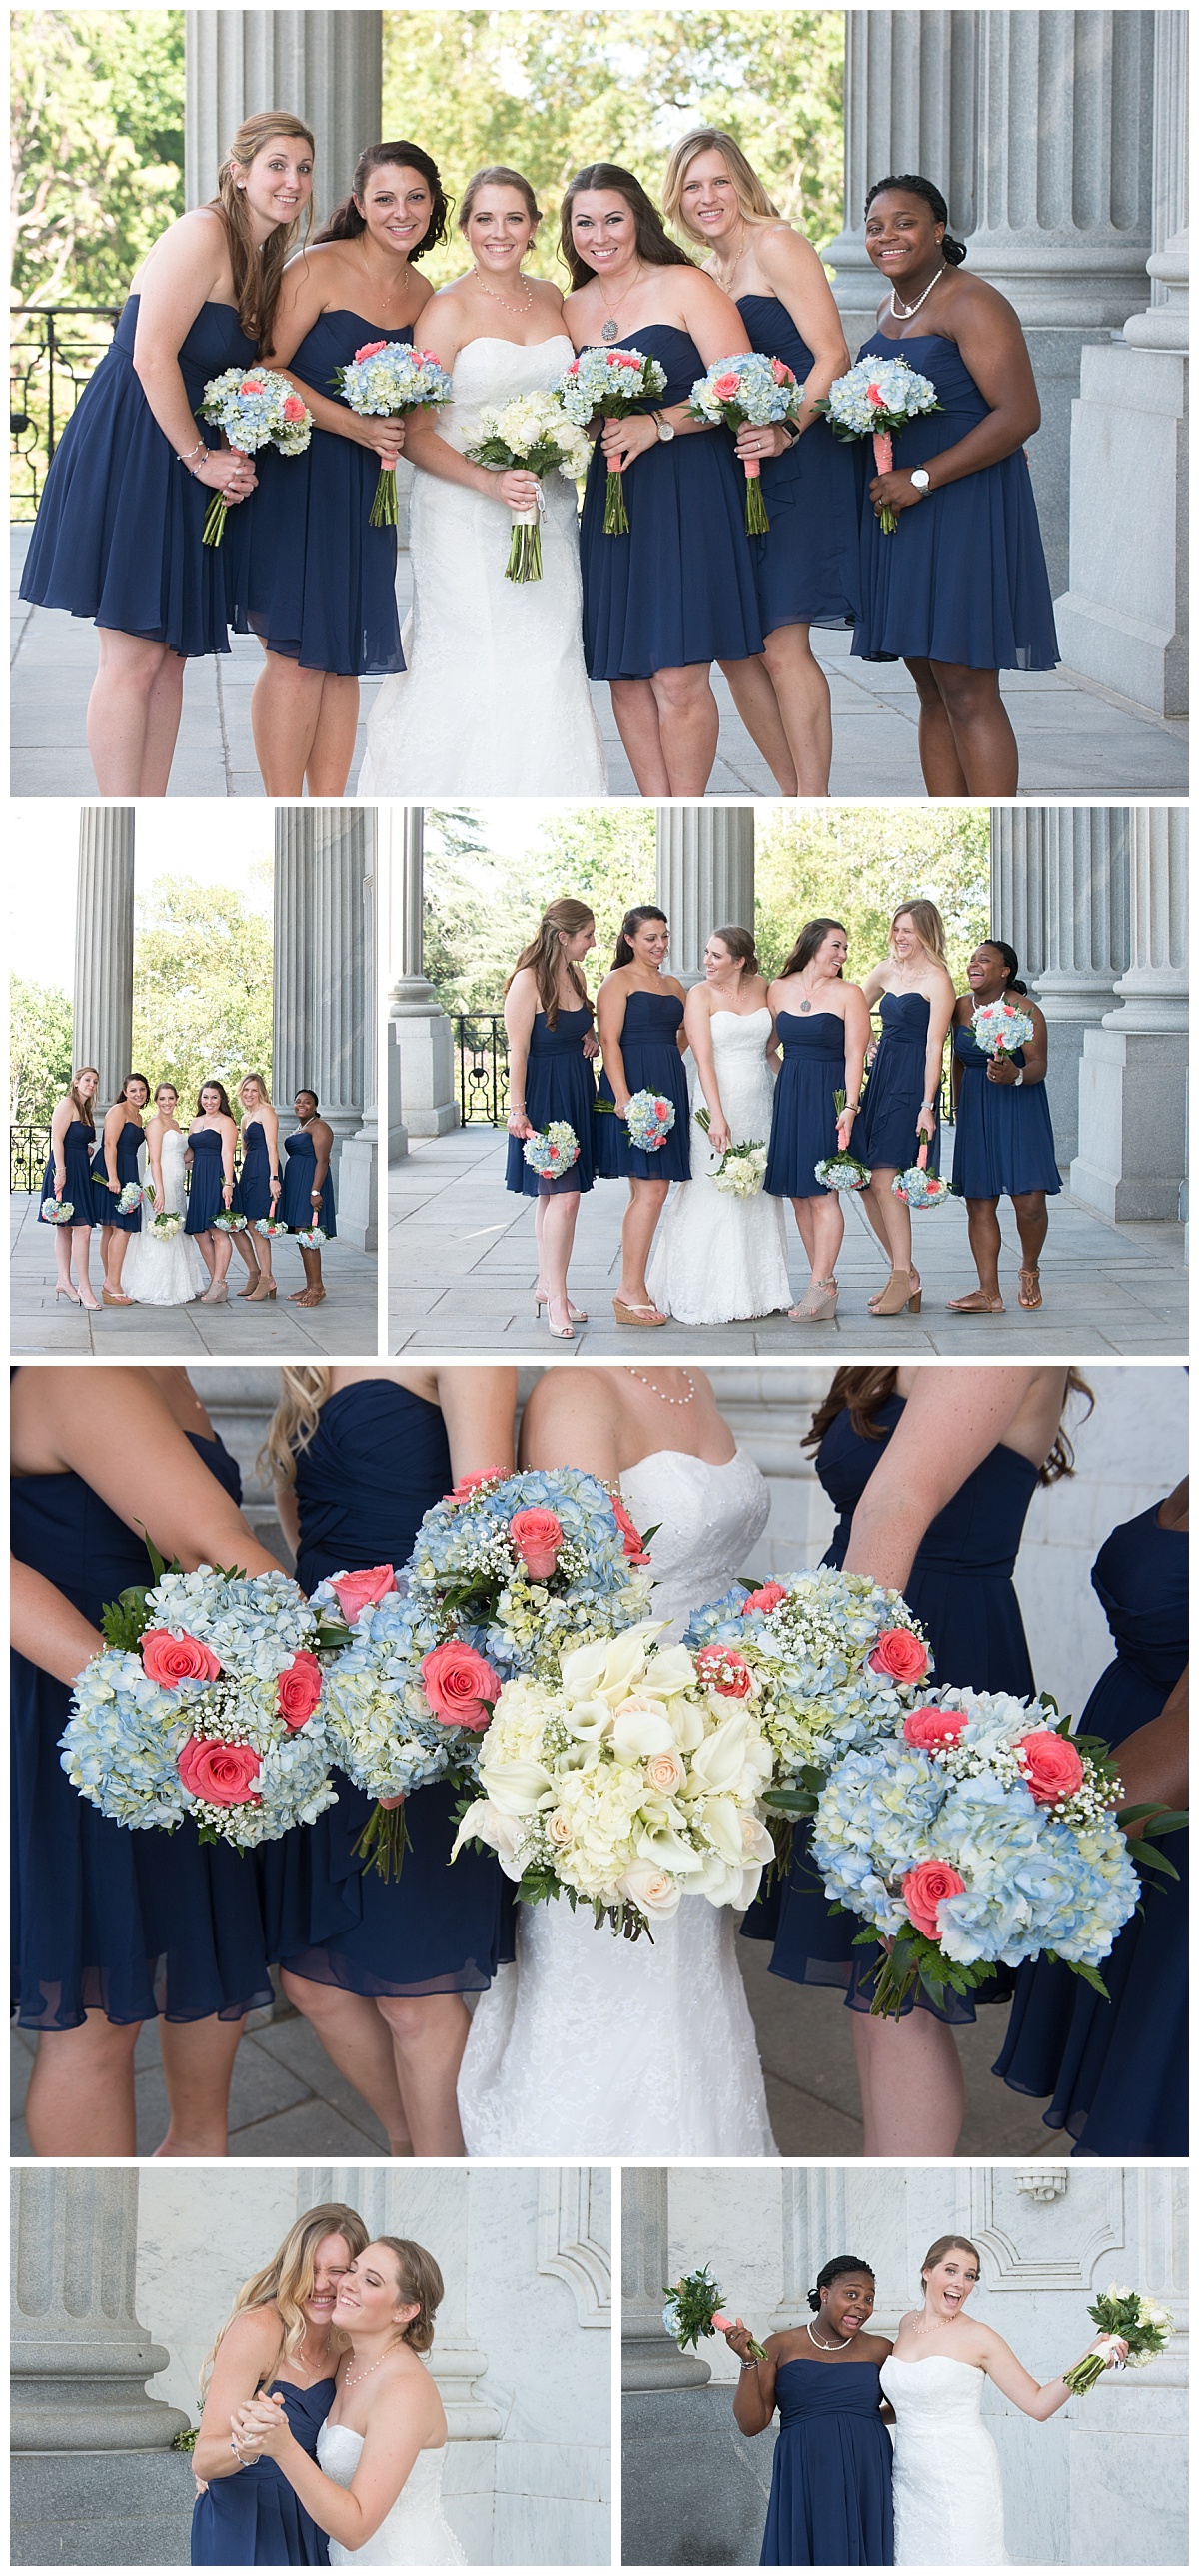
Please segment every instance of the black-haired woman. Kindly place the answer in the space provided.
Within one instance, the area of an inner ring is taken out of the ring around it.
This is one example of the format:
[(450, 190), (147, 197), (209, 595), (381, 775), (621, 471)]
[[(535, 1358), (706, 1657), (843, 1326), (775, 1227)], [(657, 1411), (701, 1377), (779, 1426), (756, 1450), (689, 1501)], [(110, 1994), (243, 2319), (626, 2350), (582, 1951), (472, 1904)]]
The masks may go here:
[[(990, 285), (959, 273), (966, 248), (949, 234), (946, 201), (932, 182), (911, 174), (877, 181), (866, 199), (866, 251), (889, 287), (874, 332), (859, 355), (899, 357), (936, 386), (939, 409), (915, 416), (894, 439), (894, 469), (871, 478), (862, 523), (862, 603), (852, 651), (864, 660), (904, 659), (920, 695), (920, 763), (930, 796), (1011, 796), (1018, 786), (1018, 750), (998, 688), (1000, 669), (1051, 670), (1058, 660), (1051, 594), (1024, 443), (1040, 426), (1040, 405), (1026, 342), (1013, 307)], [(884, 535), (878, 520), (885, 504), (899, 519), (893, 534)]]
[(891, 2354), (891, 2342), (868, 2331), (875, 2300), (875, 2274), (860, 2258), (843, 2254), (825, 2264), (808, 2296), (813, 2322), (768, 2337), (763, 2361), (753, 2358), (750, 2335), (740, 2320), (724, 2333), (742, 2369), (734, 2398), (734, 2418), (741, 2432), (752, 2437), (768, 2428), (777, 2406), (780, 2420), (761, 2566), (888, 2566), (893, 2563), (892, 2454), (884, 2419), (892, 2416), (880, 2385), (880, 2370)]
[[(997, 1208), (1000, 1197), (1011, 1198), (1021, 1245), (1018, 1303), (1031, 1311), (1042, 1305), (1038, 1263), (1048, 1229), (1047, 1197), (1061, 1191), (1045, 1084), (1048, 1042), (1045, 1021), (1020, 978), (1018, 954), (1003, 941), (987, 940), (972, 954), (967, 970), (969, 991), (957, 1001), (952, 1022), (954, 1051), (952, 1076), (956, 1115), (953, 1174), (955, 1192), (967, 1201), (969, 1240), (980, 1282), (977, 1290), (949, 1302), (951, 1312), (995, 1314), (1005, 1311), (997, 1273), (1002, 1244)], [(978, 1045), (973, 1029), (977, 1009), (1007, 1002), (1032, 1023), (1032, 1039), (1009, 1053), (991, 1055)]]
[[(672, 1181), (690, 1180), (690, 1099), (682, 1058), (687, 1049), (684, 990), (676, 978), (662, 973), (669, 950), (669, 926), (664, 912), (649, 905), (633, 908), (624, 918), (611, 969), (597, 996), (598, 1033), (605, 1066), (599, 1080), (595, 1141), (596, 1176), (627, 1179), (630, 1199), (623, 1223), (621, 1284), (612, 1304), (618, 1324), (653, 1329), (668, 1320), (649, 1296), (645, 1273), (653, 1238)], [(657, 1150), (648, 1151), (633, 1144), (625, 1122), (631, 1098), (644, 1089), (669, 1100), (675, 1112), (673, 1125)]]
[[(615, 720), (642, 796), (703, 796), (715, 759), (720, 725), (709, 676), (712, 661), (736, 664), (764, 650), (752, 557), (744, 523), (744, 480), (726, 433), (707, 430), (687, 410), (692, 386), (712, 364), (751, 348), (737, 305), (667, 237), (660, 215), (633, 174), (615, 165), (599, 162), (575, 174), (563, 196), (560, 248), (572, 280), (564, 311), (575, 347), (633, 347), (664, 367), (666, 386), (625, 418), (605, 421), (588, 474), (581, 530), (585, 652), (589, 677), (609, 681)], [(630, 532), (617, 538), (603, 532), (608, 470), (621, 472)]]
[(252, 514), (246, 597), (237, 624), (258, 634), (266, 658), (251, 701), (255, 748), (267, 795), (341, 796), (348, 780), (357, 726), (360, 675), (399, 672), (404, 667), (395, 594), (396, 529), (369, 524), (379, 469), (393, 468), (405, 441), (403, 420), (354, 413), (333, 387), (333, 375), (367, 343), (412, 342), (415, 321), (433, 289), (409, 264), (445, 238), (449, 208), (435, 164), (417, 145), (398, 140), (370, 145), (358, 158), (351, 193), (284, 274), (267, 357), (294, 380), (315, 421), (309, 447), (298, 460), (264, 452)]

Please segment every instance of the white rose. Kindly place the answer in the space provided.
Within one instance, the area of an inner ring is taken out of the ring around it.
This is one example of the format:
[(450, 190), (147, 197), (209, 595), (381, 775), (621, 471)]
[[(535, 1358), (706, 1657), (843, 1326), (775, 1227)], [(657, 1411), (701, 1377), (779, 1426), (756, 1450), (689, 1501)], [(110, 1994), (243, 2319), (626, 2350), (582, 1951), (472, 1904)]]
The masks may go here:
[(669, 1872), (646, 1860), (636, 1860), (630, 1864), (618, 1883), (618, 1893), (634, 1905), (645, 1915), (654, 1919), (665, 1919), (676, 1914), (681, 1898), (681, 1891)]
[(559, 1846), (566, 1846), (573, 1840), (574, 1830), (571, 1818), (562, 1808), (558, 1806), (543, 1819), (543, 1828), (549, 1841)]
[(616, 1707), (611, 1740), (613, 1753), (619, 1763), (631, 1764), (649, 1755), (664, 1753), (674, 1747), (674, 1734), (664, 1702), (643, 1691), (626, 1696)]
[(757, 1816), (743, 1812), (740, 1819), (746, 1865), (752, 1861), (768, 1867), (775, 1859), (775, 1848), (769, 1829)]
[(650, 1788), (665, 1796), (673, 1796), (684, 1785), (687, 1776), (685, 1764), (676, 1748), (671, 1746), (648, 1757), (646, 1764), (646, 1780)]

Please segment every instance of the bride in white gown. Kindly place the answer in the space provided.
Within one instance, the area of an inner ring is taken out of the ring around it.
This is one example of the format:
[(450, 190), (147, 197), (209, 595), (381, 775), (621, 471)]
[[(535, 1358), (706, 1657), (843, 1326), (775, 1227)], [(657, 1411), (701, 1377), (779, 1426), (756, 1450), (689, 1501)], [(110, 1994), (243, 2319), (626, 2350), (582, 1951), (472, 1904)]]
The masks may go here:
[[(407, 670), (384, 681), (371, 711), (357, 793), (425, 798), (476, 795), (603, 795), (607, 787), (606, 764), (584, 669), (576, 491), (556, 469), (545, 477), (483, 469), (461, 452), (478, 436), (480, 409), (558, 383), (574, 356), (558, 288), (520, 272), (540, 220), (532, 190), (515, 171), (477, 173), (464, 192), (459, 223), (475, 265), (468, 275), (429, 299), (420, 318), (420, 340), (453, 375), (453, 401), (435, 412), (410, 414), (404, 450), (415, 469), (410, 505), (413, 612), (402, 637)], [(506, 578), (510, 513), (537, 505), (541, 515), (543, 570), (541, 580), (513, 583)]]
[(162, 1084), (155, 1093), (155, 1114), (147, 1124), (145, 1145), (139, 1152), (140, 1178), (154, 1190), (153, 1202), (143, 1201), (141, 1230), (129, 1238), (122, 1274), (122, 1286), (135, 1303), (175, 1307), (200, 1297), (210, 1286), (210, 1274), (193, 1239), (181, 1229), (165, 1242), (150, 1233), (150, 1219), (157, 1213), (183, 1213), (186, 1208), (185, 1166), (186, 1138), (176, 1121), (177, 1094), (171, 1085)]
[[(677, 1913), (632, 1945), (560, 1899), (518, 1907), (517, 1965), (503, 1969), (476, 2009), (459, 2078), (459, 2111), (468, 2155), (769, 2156), (775, 2152), (751, 2015), (737, 1965), (735, 1916), (698, 1895), (683, 1895)], [(522, 1463), (547, 1468), (569, 1463), (618, 1482), (640, 1529), (660, 1525), (651, 1542), (653, 1617), (666, 1621), (665, 1641), (680, 1637), (694, 1608), (722, 1593), (740, 1574), (769, 1517), (769, 1491), (753, 1459), (733, 1445), (706, 1380), (685, 1369), (547, 1370), (529, 1400), (522, 1429)]]
[[(924, 2307), (903, 2316), (894, 2349), (881, 2368), (881, 2384), (896, 2416), (893, 2487), (895, 2565), (953, 2566), (1007, 2564), (999, 2454), (980, 2416), (986, 2380), (1024, 2414), (1044, 2422), (1067, 2403), (1070, 2393), (1061, 2374), (1042, 2386), (1021, 2365), (1001, 2335), (963, 2312), (982, 2271), (978, 2251), (967, 2240), (944, 2236), (931, 2247), (922, 2267)], [(1118, 2339), (1099, 2336), (1084, 2349), (1103, 2352), (1110, 2365), (1121, 2361), (1128, 2348)]]
[[(690, 1144), (692, 1179), (675, 1186), (658, 1232), (647, 1276), (648, 1295), (655, 1305), (681, 1323), (708, 1325), (761, 1316), (790, 1307), (791, 1291), (786, 1259), (784, 1213), (781, 1203), (761, 1192), (746, 1200), (717, 1191), (711, 1177), (727, 1144), (768, 1143), (778, 1058), (773, 1019), (749, 932), (731, 926), (711, 933), (704, 955), (705, 981), (688, 995), (684, 1023), (702, 1101), (694, 1099)], [(695, 1122), (694, 1110), (706, 1103), (711, 1120), (708, 1133)]]

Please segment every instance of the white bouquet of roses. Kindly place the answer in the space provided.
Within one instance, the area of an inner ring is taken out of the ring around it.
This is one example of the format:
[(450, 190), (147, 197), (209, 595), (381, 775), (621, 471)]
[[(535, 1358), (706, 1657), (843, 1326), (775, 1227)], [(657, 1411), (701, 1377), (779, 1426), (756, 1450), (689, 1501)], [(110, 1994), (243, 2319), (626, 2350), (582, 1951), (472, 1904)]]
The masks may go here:
[(981, 1051), (992, 1057), (1009, 1057), (1029, 1043), (1034, 1035), (1034, 1024), (1029, 1014), (1002, 999), (990, 1004), (978, 1005), (972, 1014), (972, 1028), (975, 1041)]
[[(470, 460), (492, 471), (522, 470), (541, 478), (555, 470), (572, 482), (585, 476), (590, 458), (590, 445), (585, 433), (568, 412), (559, 391), (535, 390), (511, 398), (503, 405), (481, 409), (476, 437), (463, 451)], [(512, 512), (512, 532), (505, 577), (517, 583), (542, 578), (542, 555), (539, 519), (544, 506), (539, 488), (536, 505), (530, 510)]]
[[(452, 400), (452, 379), (432, 353), (385, 339), (366, 343), (356, 351), (353, 360), (336, 369), (331, 382), (343, 401), (357, 416), (399, 417), (410, 409), (441, 406)], [(381, 466), (369, 516), (370, 526), (396, 525), (398, 516), (394, 468)]]
[[(231, 448), (246, 455), (272, 444), (285, 457), (305, 451), (311, 438), (312, 417), (288, 376), (266, 368), (252, 367), (248, 372), (230, 368), (206, 383), (198, 414), (223, 430)], [(215, 546), (221, 542), (229, 508), (221, 492), (213, 492), (204, 521), (203, 543)]]
[[(835, 435), (844, 440), (872, 435), (875, 465), (880, 474), (893, 470), (893, 439), (913, 417), (942, 408), (933, 381), (915, 371), (904, 357), (881, 358), (877, 355), (861, 359), (831, 385), (828, 396), (817, 401), (813, 407), (825, 414)], [(878, 518), (882, 534), (893, 534), (898, 524), (894, 511), (885, 503)]]
[[(728, 1145), (710, 1176), (713, 1187), (721, 1193), (744, 1201), (761, 1193), (769, 1157), (767, 1146), (759, 1141)], [(710, 1133), (710, 1113), (704, 1105), (695, 1111), (695, 1122), (706, 1135)]]
[[(1173, 2337), (1174, 2317), (1164, 2306), (1128, 2286), (1114, 2282), (1088, 2307), (1088, 2313), (1104, 2338), (1120, 2338), (1128, 2344), (1127, 2362), (1117, 2367), (1141, 2368), (1164, 2353)], [(1104, 2375), (1109, 2363), (1103, 2352), (1091, 2351), (1065, 2377), (1066, 2386), (1076, 2395), (1087, 2394)]]

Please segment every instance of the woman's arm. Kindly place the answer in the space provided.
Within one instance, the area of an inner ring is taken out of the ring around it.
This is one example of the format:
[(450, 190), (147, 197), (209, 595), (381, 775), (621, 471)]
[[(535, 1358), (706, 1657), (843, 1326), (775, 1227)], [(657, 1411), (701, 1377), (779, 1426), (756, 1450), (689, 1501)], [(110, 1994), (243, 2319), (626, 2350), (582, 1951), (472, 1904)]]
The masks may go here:
[(15, 1650), (59, 1681), (72, 1685), (91, 1657), (103, 1650), (104, 1638), (51, 1581), (15, 1556), (10, 1556), (10, 1641)]
[(533, 1389), (521, 1418), (520, 1464), (545, 1470), (569, 1466), (614, 1485), (621, 1474), (617, 1411), (606, 1370), (581, 1368), (568, 1373), (552, 1368), (545, 1371)]
[(231, 2448), (232, 2416), (253, 2399), (267, 2373), (273, 2369), (281, 2348), (281, 2325), (276, 2310), (257, 2307), (234, 2317), (221, 2339), (215, 2358), (191, 2461), (196, 2477), (211, 2483), (237, 2474), (242, 2465)]
[(536, 981), (531, 968), (523, 968), (516, 974), (504, 1000), (504, 1023), (508, 1039), (510, 1104), (507, 1120), (508, 1132), (521, 1140), (535, 1133), (526, 1112), (527, 1061), (538, 1001)]
[(435, 1373), (438, 1401), (448, 1437), (454, 1480), (495, 1467), (509, 1473), (514, 1465), (517, 1376), (513, 1367), (461, 1365), (440, 1367)]
[(276, 1514), (281, 1530), (294, 1558), (299, 1552), (299, 1525), (298, 1502), (294, 1483), (276, 1484), (274, 1491)]
[(989, 1060), (985, 1079), (1002, 1086), (1013, 1086), (1018, 1082), (1022, 1069), (1022, 1088), (1045, 1082), (1047, 1068), (1047, 1029), (1042, 1012), (1036, 1005), (1017, 996), (1017, 1003), (1026, 1010), (1033, 1023), (1034, 1037), (1022, 1048), (1023, 1068), (1018, 1068), (1008, 1059), (997, 1057)]
[(775, 2410), (779, 2337), (768, 2338), (765, 2359), (754, 2362), (749, 2351), (751, 2336), (739, 2318), (734, 2327), (724, 2329), (726, 2342), (742, 2366), (734, 2392), (734, 2418), (740, 2430), (752, 2438), (769, 2426)]
[(936, 1120), (943, 1066), (944, 1044), (957, 999), (947, 974), (937, 978), (936, 994), (929, 999), (929, 1025), (923, 1099), (917, 1118), (917, 1133), (932, 1140), (936, 1131)]
[(845, 1571), (870, 1574), (877, 1582), (904, 1588), (917, 1550), (930, 1522), (948, 1504), (972, 1470), (986, 1458), (1015, 1419), (1036, 1380), (1036, 1368), (1006, 1365), (916, 1370), (913, 1391), (854, 1512)]
[(616, 1113), (623, 1116), (628, 1109), (630, 1094), (621, 1048), (621, 1040), (627, 1003), (627, 993), (623, 982), (613, 973), (601, 985), (597, 1002), (597, 1025), (604, 1067), (612, 1090)]
[(103, 1131), (104, 1163), (108, 1183), (113, 1193), (119, 1193), (120, 1186), (117, 1167), (117, 1148), (125, 1122), (125, 1111), (122, 1103), (114, 1103), (105, 1117)]
[(258, 2398), (240, 2411), (239, 2424), (259, 2434), (259, 2453), (273, 2458), (308, 2513), (329, 2538), (351, 2551), (363, 2548), (379, 2530), (398, 2497), (434, 2425), (424, 2392), (408, 2382), (387, 2392), (372, 2407), (361, 2454), (348, 2491), (326, 2476), (294, 2439), (281, 2406)]
[[(796, 419), (800, 436), (822, 417), (815, 405), (826, 396), (833, 381), (849, 369), (850, 357), (839, 314), (822, 262), (807, 238), (781, 223), (761, 230), (755, 244), (757, 263), (795, 323), (814, 360), (803, 387), (804, 400)], [(738, 433), (737, 453), (785, 454), (793, 442), (788, 430), (778, 423), (760, 429), (746, 423)]]
[(237, 1130), (233, 1120), (222, 1116), (218, 1123), (222, 1149), (223, 1194), (227, 1208), (231, 1200), (234, 1184), (234, 1164)]
[(715, 1153), (722, 1155), (732, 1139), (722, 1107), (716, 1070), (712, 1032), (712, 1016), (705, 986), (694, 987), (685, 1002), (684, 1026), (695, 1060), (700, 1086), (710, 1114), (709, 1140)]
[(313, 1140), (315, 1161), (314, 1176), (310, 1192), (310, 1202), (315, 1207), (323, 1190), (328, 1174), (333, 1138), (332, 1128), (319, 1118), (313, 1122), (309, 1132)]
[[(1189, 1782), (1188, 1708), (1189, 1702), (1189, 1667), (1180, 1677), (1158, 1716), (1133, 1732), (1116, 1748), (1115, 1759), (1123, 1786), (1125, 1805), (1137, 1805), (1153, 1801), (1163, 1807), (1182, 1808), (1187, 1805)], [(1134, 1840), (1150, 1820), (1143, 1818), (1128, 1828)]]
[[(711, 277), (699, 270), (684, 272), (671, 269), (665, 273), (671, 281), (682, 280), (680, 307), (683, 325), (698, 346), (706, 370), (724, 357), (750, 352), (747, 331), (737, 307)], [(606, 460), (620, 470), (660, 440), (654, 409), (604, 421), (600, 441)], [(690, 416), (687, 400), (661, 408), (661, 416), (673, 425), (676, 437), (707, 433), (717, 424)]]
[(267, 1148), (270, 1180), (269, 1184), (271, 1197), (276, 1198), (281, 1192), (282, 1185), (278, 1149), (278, 1117), (273, 1107), (262, 1106), (258, 1113)]
[[(870, 1011), (860, 987), (846, 986), (845, 1035), (846, 1061), (846, 1108), (838, 1120), (839, 1140), (847, 1145), (863, 1086), (867, 1051), (871, 1037)], [(842, 1127), (845, 1131), (844, 1138), (839, 1137)]]
[(884, 960), (869, 971), (861, 987), (868, 1011), (874, 1012), (889, 986), (890, 960)]
[(875, 477), (869, 487), (871, 502), (888, 501), (894, 510), (917, 504), (945, 484), (996, 463), (1015, 453), (1040, 426), (1041, 410), (1027, 345), (1016, 313), (1005, 298), (981, 279), (962, 279), (951, 311), (955, 338), (963, 360), (989, 407), (987, 414), (963, 439), (925, 460), (930, 481), (923, 495), (912, 488), (910, 468)]
[(84, 1370), (51, 1367), (19, 1373), (12, 1390), (11, 1415), (14, 1461), (17, 1473), (76, 1472), (134, 1530), (149, 1537), (168, 1564), (176, 1555), (187, 1571), (204, 1564), (238, 1568), (249, 1573), (278, 1570), (278, 1561), (258, 1543), (242, 1514), (190, 1444), (148, 1372), (135, 1366)]
[[(138, 287), (139, 306), (132, 363), (154, 419), (179, 458), (193, 457), (187, 469), (231, 504), (255, 486), (252, 463), (227, 447), (192, 456), (203, 443), (198, 419), (192, 410), (177, 358), (181, 345), (204, 305), (228, 278), (228, 248), (223, 220), (209, 209), (198, 207), (178, 220), (155, 246)], [(239, 493), (229, 489), (235, 475), (242, 481)]]
[[(1045, 2422), (1067, 2403), (1072, 2392), (1066, 2386), (1064, 2373), (1056, 2375), (1049, 2383), (1040, 2384), (1025, 2370), (1004, 2340), (989, 2328), (985, 2335), (983, 2367), (999, 2391), (1024, 2414), (1037, 2421)], [(1077, 2358), (1096, 2350), (1101, 2339), (1096, 2336)], [(1116, 2352), (1128, 2349), (1116, 2343)], [(1066, 2367), (1072, 2369), (1078, 2365), (1073, 2362)]]
[(54, 1170), (54, 1194), (57, 1199), (61, 1199), (65, 1185), (65, 1133), (75, 1116), (75, 1105), (69, 1096), (56, 1103), (51, 1122), (51, 1152)]

